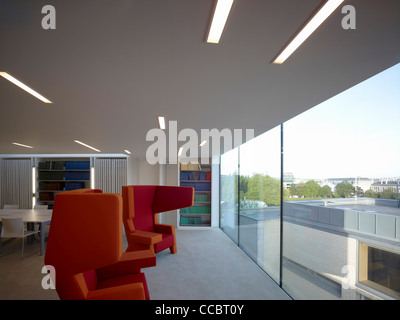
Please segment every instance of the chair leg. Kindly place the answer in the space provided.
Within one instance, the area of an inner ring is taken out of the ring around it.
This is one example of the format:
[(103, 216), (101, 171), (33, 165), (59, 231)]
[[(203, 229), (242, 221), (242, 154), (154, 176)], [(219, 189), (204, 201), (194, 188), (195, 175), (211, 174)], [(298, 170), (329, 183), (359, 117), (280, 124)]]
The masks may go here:
[(174, 245), (169, 248), (171, 253), (172, 254), (176, 254), (177, 252), (177, 247), (175, 243)]
[(23, 259), (24, 247), (24, 239), (26, 238), (22, 237), (22, 252), (21, 259)]

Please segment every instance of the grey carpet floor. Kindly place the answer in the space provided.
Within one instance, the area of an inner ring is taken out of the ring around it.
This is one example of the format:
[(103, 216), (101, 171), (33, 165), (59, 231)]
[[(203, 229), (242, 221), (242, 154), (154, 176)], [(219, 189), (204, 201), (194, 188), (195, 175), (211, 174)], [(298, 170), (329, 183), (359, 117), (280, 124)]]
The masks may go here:
[(286, 300), (290, 299), (279, 287), (276, 283), (269, 278), (257, 265), (218, 228), (202, 230), (177, 230), (176, 234), (178, 249), (178, 253), (173, 255), (167, 250), (157, 254), (157, 267), (144, 270), (147, 280), (151, 299), (184, 300), (194, 300), (198, 299), (207, 300)]
[[(256, 300), (286, 300), (290, 299), (256, 264), (219, 229), (193, 230), (176, 230), (178, 253), (173, 255), (167, 250), (157, 254), (157, 267), (143, 269), (147, 279), (151, 300), (158, 300)], [(39, 243), (25, 244), (25, 258), (21, 260), (21, 241), (16, 239), (3, 244), (0, 256), (0, 300), (20, 299), (25, 300), (41, 300), (58, 299), (57, 293), (52, 289), (44, 290), (41, 283), (44, 276), (41, 272), (44, 263), (43, 257), (39, 255)]]

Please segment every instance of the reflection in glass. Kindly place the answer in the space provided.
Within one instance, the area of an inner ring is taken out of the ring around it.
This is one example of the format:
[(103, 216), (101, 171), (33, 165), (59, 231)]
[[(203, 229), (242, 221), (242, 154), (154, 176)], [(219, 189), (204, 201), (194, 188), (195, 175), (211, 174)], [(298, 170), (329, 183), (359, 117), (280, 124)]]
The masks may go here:
[(238, 198), (238, 148), (231, 150), (221, 156), (221, 161), (220, 165), (221, 169), (220, 178), (220, 228), (238, 245), (238, 204), (237, 206)]
[(368, 247), (367, 270), (367, 278), (364, 282), (368, 285), (379, 290), (379, 289), (392, 296), (399, 299), (400, 297), (400, 254), (398, 254), (377, 248), (372, 247)]
[(239, 206), (240, 210), (239, 221), (239, 246), (279, 284), (280, 252), (280, 188), (281, 163), (280, 126), (279, 126), (247, 142), (240, 146), (240, 182), (239, 195), (240, 199)]

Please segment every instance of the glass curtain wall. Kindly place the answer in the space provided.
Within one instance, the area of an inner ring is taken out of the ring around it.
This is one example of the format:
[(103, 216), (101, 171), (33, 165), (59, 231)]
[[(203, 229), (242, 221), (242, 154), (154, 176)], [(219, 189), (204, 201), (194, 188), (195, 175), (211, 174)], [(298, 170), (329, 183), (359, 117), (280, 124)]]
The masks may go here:
[(239, 216), (239, 246), (262, 268), (279, 284), (280, 256), (280, 220), (281, 162), (281, 128), (279, 126), (240, 146), (240, 169), (239, 202), (240, 213)]
[[(400, 251), (399, 233), (395, 231), (400, 221), (400, 210), (396, 189), (400, 175), (400, 96), (399, 92), (400, 74), (400, 64), (365, 81), (286, 122), (284, 126), (284, 173), (293, 180), (287, 186), (291, 196), (283, 204), (283, 227), (282, 278), (283, 288), (295, 299), (367, 299), (379, 297), (400, 297), (400, 270), (398, 266)], [(375, 289), (378, 281), (383, 288), (377, 295)], [(371, 245), (374, 251), (362, 250)], [(380, 255), (379, 267), (374, 261)]]
[(237, 245), (239, 240), (238, 227), (239, 223), (238, 216), (239, 207), (238, 202), (238, 189), (239, 169), (238, 164), (239, 158), (239, 149), (236, 148), (226, 153), (221, 156), (220, 169), (220, 227)]
[[(399, 190), (400, 168), (400, 68), (399, 64), (334, 97), (235, 149), (221, 156), (221, 228), (274, 280), (290, 295), (295, 299), (400, 299), (400, 207)], [(284, 151), (281, 157), (281, 143)]]

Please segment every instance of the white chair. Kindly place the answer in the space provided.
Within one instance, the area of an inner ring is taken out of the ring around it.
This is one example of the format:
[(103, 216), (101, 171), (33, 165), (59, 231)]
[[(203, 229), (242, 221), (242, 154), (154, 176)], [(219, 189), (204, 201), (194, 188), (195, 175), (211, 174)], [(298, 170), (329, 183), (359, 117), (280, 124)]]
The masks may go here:
[(19, 205), (17, 204), (18, 205), (13, 205), (5, 204), (3, 208), (4, 209), (19, 209)]
[[(34, 209), (37, 210), (48, 210), (48, 205), (45, 205), (35, 204)], [(38, 228), (39, 233), (36, 235), (35, 236), (36, 239), (39, 240), (41, 235), (41, 229), (40, 224)], [(49, 225), (48, 227), (47, 225), (47, 229), (46, 232), (48, 232)]]
[(4, 217), (0, 219), (2, 223), (1, 238), (22, 238), (22, 253), (21, 258), (23, 258), (24, 248), (24, 239), (29, 236), (37, 233), (40, 231), (26, 231), (24, 227), (24, 224), (22, 218), (12, 218), (8, 217), (6, 218)]

